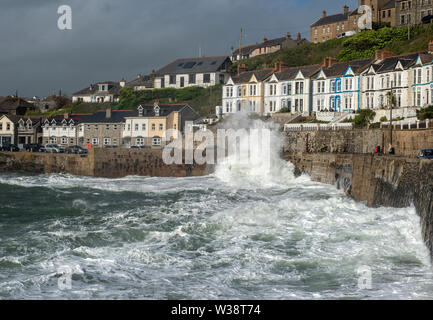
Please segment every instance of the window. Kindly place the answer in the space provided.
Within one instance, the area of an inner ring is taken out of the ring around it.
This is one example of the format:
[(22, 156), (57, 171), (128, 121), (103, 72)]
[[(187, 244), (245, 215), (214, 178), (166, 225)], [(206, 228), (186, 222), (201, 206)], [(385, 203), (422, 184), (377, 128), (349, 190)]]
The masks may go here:
[(176, 84), (176, 75), (170, 75), (169, 78), (169, 84)]
[(139, 125), (137, 124), (135, 124), (135, 131), (138, 131), (139, 129)]
[(9, 131), (11, 127), (11, 124), (8, 122), (6, 126), (7, 130)]
[(237, 89), (238, 97), (241, 97), (242, 93), (242, 89), (241, 86), (238, 86)]
[(203, 77), (203, 82), (206, 83), (210, 83), (210, 74), (204, 74)]
[(106, 130), (110, 130), (110, 125), (107, 124), (106, 126)]
[(90, 125), (87, 125), (87, 130), (90, 130)]
[(0, 131), (4, 130), (3, 129), (3, 125), (4, 124), (0, 123)]
[(51, 137), (50, 140), (51, 145), (52, 144), (56, 144), (57, 140), (56, 137)]
[(70, 138), (70, 144), (73, 145), (74, 145), (74, 138)]
[(117, 124), (114, 124), (113, 127), (114, 130), (117, 130), (118, 128)]
[(159, 124), (159, 130), (162, 131), (163, 129), (163, 124)]
[(140, 138), (142, 137), (136, 139), (136, 145), (141, 146), (145, 145), (144, 144), (144, 138)]
[(335, 80), (331, 80), (330, 82), (330, 86), (331, 92), (335, 92)]
[(113, 145), (117, 145), (117, 140), (115, 137), (113, 140)]
[(152, 131), (155, 131), (156, 127), (155, 124), (152, 124)]
[(146, 125), (144, 122), (142, 125), (142, 131), (145, 131), (146, 129)]
[(196, 82), (196, 75), (194, 74), (190, 74), (189, 77), (189, 83), (191, 84), (195, 84)]
[(111, 141), (111, 139), (109, 138), (104, 138), (104, 145), (110, 145)]
[(304, 83), (302, 82), (296, 82), (295, 87), (295, 94), (303, 94), (304, 90)]
[(97, 138), (92, 138), (92, 144), (94, 145), (98, 145), (99, 143), (99, 139)]
[(97, 130), (98, 130), (98, 125), (94, 125), (94, 129)]
[(127, 128), (129, 132), (131, 129), (131, 124), (128, 123)]
[(66, 137), (62, 137), (61, 140), (61, 144), (66, 145), (64, 144), (68, 144), (68, 138)]
[(336, 90), (337, 92), (341, 92), (341, 79), (337, 79), (339, 80), (336, 80)]
[(152, 140), (152, 145), (155, 146), (160, 146), (161, 144), (161, 138), (158, 137), (154, 137)]
[(161, 78), (161, 88), (165, 88), (165, 79), (163, 78)]

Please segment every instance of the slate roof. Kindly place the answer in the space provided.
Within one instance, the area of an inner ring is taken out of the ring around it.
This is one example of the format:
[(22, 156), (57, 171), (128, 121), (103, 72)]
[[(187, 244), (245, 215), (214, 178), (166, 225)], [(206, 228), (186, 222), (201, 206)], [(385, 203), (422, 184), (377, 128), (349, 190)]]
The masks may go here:
[[(107, 93), (108, 94), (114, 94), (118, 92), (121, 88), (120, 83), (118, 82), (111, 81), (108, 81), (104, 82), (98, 82), (87, 87), (75, 93), (73, 93), (74, 96), (81, 95), (90, 95), (98, 93), (99, 94)], [(108, 85), (108, 91), (99, 91), (99, 84), (104, 84)]]
[(22, 107), (30, 109), (34, 109), (35, 108), (33, 104), (28, 103), (28, 102), (21, 98), (11, 97), (5, 97), (0, 100), (0, 111), (8, 112), (16, 109)]
[[(139, 113), (137, 109), (134, 110), (112, 110), (110, 119), (106, 117), (106, 111), (104, 110), (98, 111), (92, 114), (71, 114), (68, 119), (65, 120), (69, 123), (71, 119), (76, 124), (81, 123), (90, 124), (103, 123), (101, 124), (110, 123), (120, 123), (124, 122), (126, 117), (138, 117)], [(182, 104), (168, 105), (160, 104), (160, 117), (165, 117), (172, 113), (172, 112), (179, 111), (188, 106), (187, 104)], [(142, 105), (143, 109), (143, 117), (155, 117), (154, 105)], [(57, 115), (46, 119), (51, 123), (53, 119), (60, 124), (64, 119), (65, 121), (64, 115)]]
[(350, 66), (351, 68), (355, 74), (359, 74), (360, 73), (373, 62), (373, 59), (360, 59), (362, 60), (357, 60), (346, 62), (340, 62), (336, 63), (329, 68), (326, 68), (322, 67), (321, 69), (325, 73), (326, 77), (335, 77), (344, 76), (345, 73)]
[(233, 82), (236, 84), (246, 83), (249, 82), (252, 76), (253, 76), (254, 74), (258, 81), (262, 81), (264, 80), (271, 75), (274, 71), (274, 69), (265, 69), (253, 71), (249, 71), (241, 73), (239, 76), (236, 76), (232, 77)]
[(396, 2), (395, 0), (391, 0), (389, 1), (382, 6), (379, 10), (383, 10), (395, 8), (396, 6)]
[(284, 37), (280, 37), (282, 38), (277, 38), (268, 40), (261, 43), (246, 46), (236, 49), (232, 54), (232, 56), (238, 55), (240, 50), (243, 56), (244, 55), (248, 55), (252, 53), (255, 50), (259, 48), (263, 48), (275, 46), (280, 45), (282, 45), (284, 41), (291, 41), (297, 45), (298, 45), (302, 44), (308, 41), (306, 39), (296, 40), (290, 38)]
[(231, 65), (231, 61), (228, 56), (218, 56), (216, 57), (208, 57), (190, 58), (186, 58), (178, 59), (172, 62), (167, 65), (156, 71), (156, 75), (160, 76), (168, 74), (182, 74), (205, 73), (210, 73), (217, 72), (224, 69), (228, 69), (229, 65)]
[(129, 87), (143, 86), (147, 88), (153, 88), (154, 86), (154, 84), (152, 80), (150, 75), (139, 75), (136, 79), (129, 82), (124, 86)]
[[(401, 63), (404, 69), (406, 69), (412, 65), (415, 64), (418, 57), (420, 55), (425, 58), (424, 59), (428, 56), (421, 53), (413, 53), (413, 54), (398, 56), (387, 58), (381, 61), (374, 63), (373, 66), (376, 73), (384, 73), (394, 71), (396, 66), (399, 62)], [(433, 56), (431, 56), (432, 58), (433, 60)]]
[(350, 13), (350, 12), (346, 13), (342, 13), (331, 15), (326, 16), (321, 18), (311, 25), (311, 27), (315, 27), (325, 25), (331, 24), (339, 22), (342, 22), (347, 20)]
[(312, 65), (308, 66), (294, 67), (286, 69), (280, 72), (276, 72), (275, 75), (276, 76), (278, 80), (282, 81), (295, 79), (295, 78), (300, 71), (302, 72), (305, 77), (308, 77), (315, 73), (319, 70), (320, 66), (321, 65)]

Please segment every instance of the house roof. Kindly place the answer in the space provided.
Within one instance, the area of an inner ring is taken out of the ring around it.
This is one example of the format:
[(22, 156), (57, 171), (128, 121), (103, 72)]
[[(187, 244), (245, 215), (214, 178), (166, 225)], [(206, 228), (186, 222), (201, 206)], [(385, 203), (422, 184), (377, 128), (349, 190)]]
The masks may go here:
[(258, 81), (262, 81), (264, 80), (274, 72), (274, 69), (266, 69), (251, 71), (244, 72), (237, 76), (233, 77), (232, 78), (233, 82), (237, 84), (245, 83), (249, 82), (252, 76), (254, 75)]
[(331, 15), (326, 16), (319, 19), (313, 24), (310, 26), (313, 27), (320, 26), (345, 21), (347, 20), (350, 13), (349, 12), (347, 13), (342, 13)]
[(154, 86), (154, 84), (152, 80), (150, 75), (139, 75), (137, 78), (129, 82), (124, 86), (128, 87), (132, 87), (141, 86), (148, 88), (153, 88)]
[[(412, 54), (390, 57), (380, 61), (376, 61), (373, 65), (374, 69), (377, 73), (384, 73), (394, 71), (396, 66), (400, 62), (403, 68), (406, 69), (415, 63), (419, 55), (423, 55), (419, 53), (414, 53)], [(426, 58), (426, 55), (423, 57)]]
[[(68, 123), (72, 120), (75, 124), (82, 123), (87, 124), (103, 123), (101, 124), (110, 123), (120, 123), (124, 122), (126, 117), (138, 117), (139, 113), (137, 109), (133, 110), (112, 110), (110, 119), (106, 117), (106, 110), (101, 110), (96, 112), (92, 114), (71, 114), (66, 120)], [(190, 106), (186, 104), (180, 104), (168, 105), (160, 104), (160, 117), (165, 117), (173, 112), (180, 111), (184, 108)], [(142, 105), (143, 109), (143, 117), (155, 117), (154, 105)], [(61, 123), (65, 119), (64, 115), (55, 115), (57, 116), (46, 118), (51, 123), (54, 119), (57, 123)]]
[(180, 74), (203, 73), (210, 73), (219, 71), (227, 68), (226, 63), (231, 64), (231, 60), (226, 56), (219, 56), (215, 57), (210, 57), (188, 58), (177, 59), (167, 65), (156, 71), (156, 75), (160, 76), (168, 74)]
[(30, 109), (34, 109), (35, 108), (33, 104), (28, 103), (28, 102), (21, 98), (11, 97), (5, 97), (0, 99), (0, 111), (8, 112), (19, 108), (22, 107)]
[(391, 9), (396, 7), (396, 0), (390, 0), (381, 7), (380, 6), (379, 10), (384, 10)]
[(308, 41), (306, 39), (296, 40), (292, 39), (289, 37), (280, 37), (282, 38), (278, 38), (267, 40), (261, 43), (246, 46), (239, 48), (234, 51), (233, 50), (232, 56), (237, 55), (238, 55), (240, 51), (243, 55), (251, 54), (254, 50), (261, 48), (271, 47), (274, 46), (281, 45), (286, 41), (290, 41), (298, 45), (299, 45), (304, 43)]
[(325, 73), (326, 77), (333, 77), (344, 76), (349, 67), (352, 69), (355, 74), (359, 74), (361, 72), (373, 62), (373, 59), (360, 59), (362, 60), (357, 60), (346, 62), (342, 62), (336, 63), (330, 67), (326, 68), (322, 67), (321, 70)]
[[(74, 96), (79, 95), (90, 95), (98, 93), (103, 93), (114, 94), (118, 92), (121, 88), (120, 83), (118, 82), (110, 81), (107, 81), (103, 82), (98, 82), (90, 85), (90, 86), (83, 89), (75, 93), (73, 93)], [(99, 91), (99, 84), (103, 84), (108, 85), (108, 91)]]
[(278, 80), (282, 81), (287, 80), (291, 80), (295, 79), (298, 73), (302, 72), (305, 77), (308, 77), (316, 72), (317, 72), (320, 67), (320, 65), (312, 65), (308, 66), (294, 67), (286, 69), (280, 72), (276, 72), (275, 75), (276, 76)]

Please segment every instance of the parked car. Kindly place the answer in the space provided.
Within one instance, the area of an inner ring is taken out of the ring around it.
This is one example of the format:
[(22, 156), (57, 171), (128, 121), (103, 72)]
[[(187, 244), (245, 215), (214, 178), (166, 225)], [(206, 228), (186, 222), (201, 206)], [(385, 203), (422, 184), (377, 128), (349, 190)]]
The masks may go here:
[(25, 144), (23, 147), (24, 150), (30, 152), (42, 152), (44, 151), (40, 151), (44, 148), (41, 144), (33, 143), (31, 144)]
[(433, 149), (425, 149), (420, 151), (417, 157), (421, 159), (429, 159), (433, 160)]
[(83, 148), (80, 146), (70, 146), (65, 149), (65, 153), (70, 154), (87, 154), (88, 152), (88, 150)]
[(152, 147), (150, 146), (145, 146), (143, 145), (138, 147), (141, 149), (152, 149)]
[(15, 144), (6, 144), (1, 147), (1, 151), (12, 152), (18, 152), (20, 151), (19, 147)]
[(130, 149), (140, 149), (140, 146), (134, 145), (133, 145), (128, 148)]
[(118, 146), (112, 145), (105, 145), (104, 148), (109, 149), (114, 149), (118, 148)]
[(45, 152), (50, 153), (64, 153), (64, 149), (59, 146), (55, 144), (47, 144), (45, 147)]

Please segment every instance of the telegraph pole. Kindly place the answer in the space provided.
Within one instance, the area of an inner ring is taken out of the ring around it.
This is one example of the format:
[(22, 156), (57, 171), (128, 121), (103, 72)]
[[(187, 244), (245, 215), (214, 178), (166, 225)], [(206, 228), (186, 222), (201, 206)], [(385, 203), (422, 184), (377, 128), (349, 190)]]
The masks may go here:
[(241, 47), (242, 49), (242, 40), (243, 30), (241, 27), (240, 31), (240, 35), (239, 50), (239, 56), (240, 56), (239, 60), (242, 60)]

